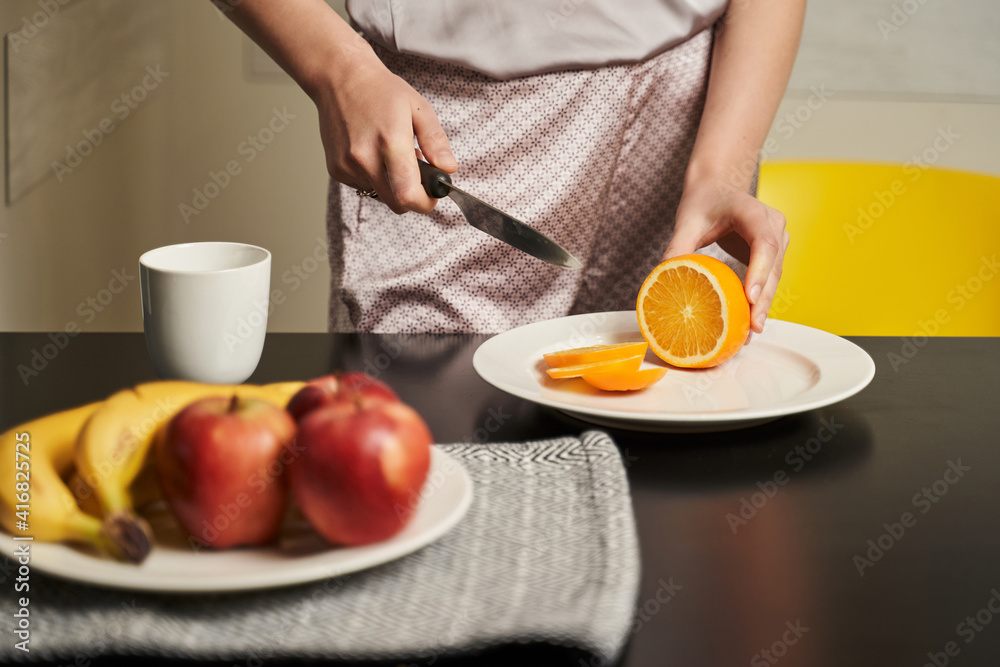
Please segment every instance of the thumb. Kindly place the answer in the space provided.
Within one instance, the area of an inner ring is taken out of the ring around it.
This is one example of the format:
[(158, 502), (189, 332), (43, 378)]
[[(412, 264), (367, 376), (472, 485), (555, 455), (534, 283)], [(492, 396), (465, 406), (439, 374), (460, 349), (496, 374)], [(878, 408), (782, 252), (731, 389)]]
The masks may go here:
[(458, 164), (451, 150), (450, 143), (446, 134), (439, 122), (435, 113), (428, 103), (414, 110), (412, 115), (414, 132), (420, 149), (423, 154), (430, 163), (448, 173), (452, 173), (457, 170)]
[(701, 247), (702, 235), (693, 224), (681, 225), (675, 224), (674, 232), (665, 250), (663, 257), (664, 261), (681, 255), (693, 253)]

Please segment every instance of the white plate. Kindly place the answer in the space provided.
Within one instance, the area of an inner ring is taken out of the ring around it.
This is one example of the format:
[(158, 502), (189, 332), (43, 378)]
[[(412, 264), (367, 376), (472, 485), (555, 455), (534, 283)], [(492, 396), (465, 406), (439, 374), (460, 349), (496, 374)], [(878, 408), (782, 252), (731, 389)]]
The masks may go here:
[(208, 592), (252, 590), (302, 583), (342, 575), (388, 562), (417, 550), (441, 537), (463, 517), (472, 502), (472, 482), (462, 465), (437, 447), (433, 447), (430, 471), (415, 515), (403, 531), (386, 541), (359, 547), (332, 547), (310, 531), (301, 531), (299, 538), (282, 541), (277, 547), (195, 552), (184, 548), (156, 546), (143, 564), (136, 566), (101, 558), (62, 544), (38, 542), (15, 542), (7, 533), (0, 533), (5, 554), (10, 555), (18, 545), (30, 544), (30, 567), (52, 575), (85, 583), (124, 589), (165, 592)]
[[(810, 327), (777, 320), (767, 320), (763, 334), (753, 336), (751, 343), (724, 364), (713, 369), (695, 370), (670, 367), (664, 379), (646, 390), (635, 392), (605, 392), (592, 387), (580, 379), (551, 380), (545, 372), (544, 353), (583, 346), (642, 340), (634, 310), (570, 316), (526, 325), (490, 338), (477, 349), (473, 361), (477, 373), (486, 381), (504, 391), (536, 403), (556, 408), (579, 419), (605, 426), (659, 432), (707, 432), (741, 428), (825, 406), (847, 398), (864, 388), (874, 376), (875, 364), (865, 350), (842, 338)], [(649, 352), (643, 367), (665, 364)]]

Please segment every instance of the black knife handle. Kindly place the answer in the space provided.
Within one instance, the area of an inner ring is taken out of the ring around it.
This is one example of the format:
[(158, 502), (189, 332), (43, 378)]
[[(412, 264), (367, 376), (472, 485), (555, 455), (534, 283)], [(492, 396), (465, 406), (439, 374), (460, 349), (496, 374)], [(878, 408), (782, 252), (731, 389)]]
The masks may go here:
[(446, 184), (452, 183), (450, 176), (445, 172), (418, 158), (418, 164), (421, 176), (421, 182), (425, 190), (429, 196), (439, 199), (448, 195), (450, 191)]

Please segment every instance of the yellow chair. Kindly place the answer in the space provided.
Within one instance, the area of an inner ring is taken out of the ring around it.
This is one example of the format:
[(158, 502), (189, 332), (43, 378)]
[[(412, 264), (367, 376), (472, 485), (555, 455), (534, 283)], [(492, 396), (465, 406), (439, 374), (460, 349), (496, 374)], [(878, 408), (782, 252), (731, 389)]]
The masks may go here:
[(1000, 178), (909, 164), (885, 164), (770, 162), (761, 166), (758, 198), (786, 214), (791, 239), (781, 284), (769, 316), (808, 325), (840, 335), (938, 336), (999, 336), (1000, 328)]

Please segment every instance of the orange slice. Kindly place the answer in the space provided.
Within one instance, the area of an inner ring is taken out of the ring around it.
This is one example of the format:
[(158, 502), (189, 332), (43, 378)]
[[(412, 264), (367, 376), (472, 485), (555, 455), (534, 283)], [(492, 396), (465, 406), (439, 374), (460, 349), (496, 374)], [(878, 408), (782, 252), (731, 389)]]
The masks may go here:
[(667, 372), (667, 368), (648, 368), (634, 371), (603, 372), (583, 375), (582, 379), (596, 388), (607, 391), (632, 391), (645, 389), (660, 381)]
[(668, 260), (657, 266), (645, 280), (639, 292), (636, 309), (640, 330), (654, 353), (669, 364), (681, 367), (699, 368), (716, 366), (730, 358), (741, 349), (749, 331), (749, 306), (741, 281), (731, 269), (719, 260), (704, 255), (690, 254)]
[(639, 368), (645, 356), (637, 356), (629, 358), (571, 366), (566, 366), (547, 369), (547, 373), (554, 379), (560, 379), (578, 377), (592, 373), (635, 371)]
[(627, 358), (645, 355), (648, 345), (645, 341), (597, 345), (560, 351), (544, 354), (543, 356), (547, 364), (552, 367), (573, 366)]

